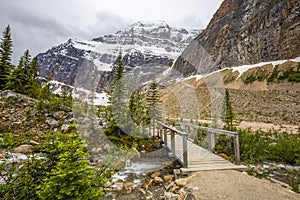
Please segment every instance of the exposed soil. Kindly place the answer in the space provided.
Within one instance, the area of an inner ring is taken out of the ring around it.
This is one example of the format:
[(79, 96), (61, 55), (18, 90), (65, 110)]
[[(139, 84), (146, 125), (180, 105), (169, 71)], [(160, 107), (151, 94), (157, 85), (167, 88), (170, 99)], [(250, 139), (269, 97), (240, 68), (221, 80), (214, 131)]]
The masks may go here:
[(297, 133), (299, 130), (299, 126), (293, 125), (282, 125), (284, 124), (278, 125), (269, 123), (265, 123), (253, 122), (242, 121), (238, 127), (238, 128), (245, 129), (252, 128), (250, 129), (254, 131), (261, 130), (265, 132), (266, 132), (269, 130), (276, 130), (280, 132)]
[(293, 192), (281, 186), (271, 182), (265, 179), (259, 179), (244, 173), (236, 171), (229, 170), (227, 171), (203, 171), (194, 173), (195, 178), (191, 179), (187, 185), (187, 187), (196, 187), (199, 189), (192, 191), (198, 200), (215, 200), (219, 199), (226, 200), (292, 200), (296, 200), (300, 199), (300, 195)]

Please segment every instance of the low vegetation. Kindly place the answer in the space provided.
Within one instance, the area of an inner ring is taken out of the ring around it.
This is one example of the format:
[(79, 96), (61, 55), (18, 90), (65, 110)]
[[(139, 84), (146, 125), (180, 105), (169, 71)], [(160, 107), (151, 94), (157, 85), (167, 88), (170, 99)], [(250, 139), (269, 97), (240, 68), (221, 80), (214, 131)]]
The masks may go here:
[(297, 68), (293, 67), (287, 67), (287, 69), (279, 69), (279, 67), (277, 64), (273, 69), (271, 74), (269, 74), (269, 72), (260, 68), (251, 73), (244, 78), (243, 81), (246, 84), (251, 84), (256, 81), (263, 82), (263, 81), (267, 81), (268, 84), (273, 83), (279, 83), (285, 81), (299, 83), (300, 81), (300, 65), (299, 63)]
[[(0, 188), (0, 196), (4, 199), (74, 199), (98, 199), (104, 192), (102, 188), (104, 183), (99, 184), (100, 180), (108, 180), (111, 174), (111, 170), (106, 170), (104, 174), (100, 167), (100, 169), (96, 169), (88, 165), (87, 154), (83, 142), (74, 129), (68, 134), (57, 132), (52, 132), (46, 135), (45, 140), (38, 148), (43, 153), (38, 156), (33, 153), (29, 156), (27, 160), (22, 163), (15, 162), (11, 163), (5, 160), (1, 164), (0, 169), (6, 184), (2, 184)], [(102, 176), (99, 177), (99, 172)]]

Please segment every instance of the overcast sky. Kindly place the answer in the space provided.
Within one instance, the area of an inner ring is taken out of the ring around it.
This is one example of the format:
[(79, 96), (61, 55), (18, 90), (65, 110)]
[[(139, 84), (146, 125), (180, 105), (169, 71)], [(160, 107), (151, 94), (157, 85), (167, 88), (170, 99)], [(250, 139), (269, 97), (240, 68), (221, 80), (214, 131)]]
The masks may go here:
[(210, 0), (206, 1), (202, 0), (1, 0), (0, 7), (0, 27), (2, 32), (8, 24), (11, 24), (14, 48), (13, 63), (16, 64), (20, 56), (28, 48), (33, 56), (50, 48), (66, 41), (70, 38), (91, 39), (99, 36), (105, 34), (113, 33), (128, 26), (133, 23), (139, 21), (153, 21), (162, 20), (166, 22), (170, 25), (190, 29), (201, 29), (205, 28), (215, 12), (221, 4), (222, 0)]

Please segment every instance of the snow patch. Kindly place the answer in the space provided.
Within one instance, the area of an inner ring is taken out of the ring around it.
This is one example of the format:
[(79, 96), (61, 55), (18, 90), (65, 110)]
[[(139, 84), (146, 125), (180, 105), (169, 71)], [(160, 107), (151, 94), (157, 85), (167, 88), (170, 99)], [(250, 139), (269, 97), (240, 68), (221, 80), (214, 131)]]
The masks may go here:
[[(239, 75), (236, 80), (241, 77), (243, 73), (244, 73), (250, 69), (258, 67), (261, 67), (270, 64), (272, 64), (274, 68), (276, 65), (280, 65), (286, 62), (290, 61), (295, 62), (299, 62), (300, 64), (300, 57), (296, 57), (298, 58), (285, 60), (280, 60), (268, 62), (263, 62), (251, 65), (245, 65), (234, 67), (228, 68), (224, 68), (217, 71), (215, 71), (211, 73), (207, 74), (199, 74), (190, 76), (181, 80), (182, 81), (191, 79), (196, 78), (196, 82), (197, 81), (201, 79), (209, 76), (215, 73), (218, 73), (224, 70), (232, 69), (234, 71), (232, 72), (238, 71), (239, 73)], [(176, 82), (178, 82), (180, 81), (176, 79)]]
[[(233, 69), (233, 72), (238, 71), (239, 73), (239, 77), (238, 75), (237, 79), (241, 77), (243, 73), (247, 71), (252, 68), (260, 67), (270, 64), (272, 64), (274, 68), (276, 65), (280, 65), (288, 61), (290, 60), (277, 60), (278, 61), (264, 62), (263, 62), (251, 65), (245, 65), (236, 67), (228, 68), (226, 69)], [(300, 62), (300, 57), (293, 59), (289, 59), (291, 60), (289, 61), (296, 62)]]
[(171, 73), (172, 69), (173, 68), (169, 68), (167, 69), (163, 72), (163, 76), (167, 77), (165, 76), (167, 76)]
[[(66, 86), (72, 89), (72, 97), (75, 98), (79, 99), (80, 98), (80, 94), (78, 93), (84, 93), (85, 98), (79, 100), (91, 103), (90, 99), (88, 98), (92, 95), (92, 91), (82, 88), (77, 88), (70, 85), (65, 84), (54, 80), (51, 80), (50, 82), (52, 86), (59, 87), (52, 93), (56, 94), (61, 95), (62, 90), (62, 86)], [(93, 104), (97, 106), (100, 105), (105, 106), (109, 105), (109, 95), (106, 93), (105, 92), (101, 93), (94, 92), (95, 98), (93, 101)]]
[(97, 67), (98, 71), (112, 71), (112, 64), (110, 64), (104, 63), (97, 59), (93, 60), (94, 65)]

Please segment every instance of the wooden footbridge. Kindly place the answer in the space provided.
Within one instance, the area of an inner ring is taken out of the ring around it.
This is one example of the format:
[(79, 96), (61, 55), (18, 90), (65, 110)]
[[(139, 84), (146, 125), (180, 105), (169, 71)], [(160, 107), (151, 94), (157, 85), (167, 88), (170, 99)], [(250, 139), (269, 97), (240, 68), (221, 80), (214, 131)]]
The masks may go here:
[[(200, 171), (209, 170), (244, 170), (247, 168), (240, 164), (239, 142), (238, 133), (234, 132), (211, 128), (207, 127), (197, 126), (189, 124), (180, 124), (184, 131), (177, 130), (176, 128), (171, 127), (157, 121), (158, 127), (157, 131), (164, 144), (170, 149), (170, 155), (177, 158), (183, 166), (181, 169), (182, 172)], [(215, 146), (215, 135), (226, 135), (234, 138), (235, 164), (213, 153), (213, 150)], [(208, 149), (203, 148), (198, 145), (198, 130), (204, 131), (207, 133), (207, 137)]]

